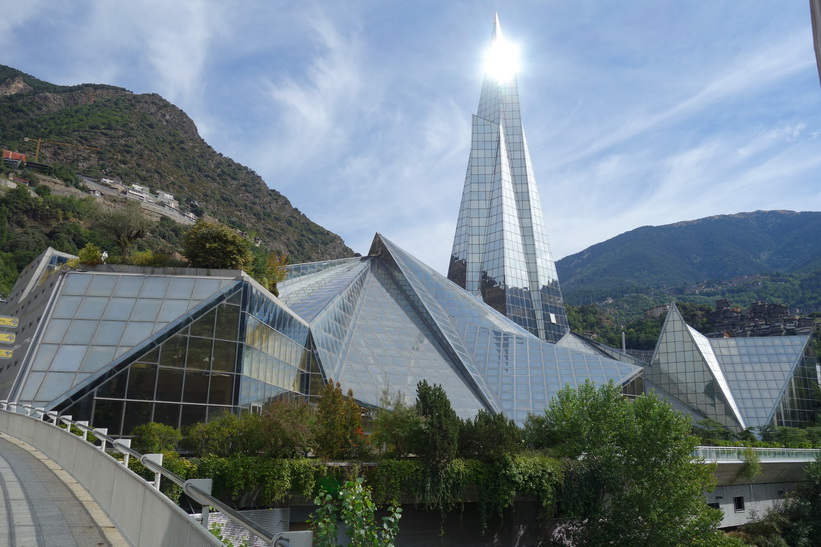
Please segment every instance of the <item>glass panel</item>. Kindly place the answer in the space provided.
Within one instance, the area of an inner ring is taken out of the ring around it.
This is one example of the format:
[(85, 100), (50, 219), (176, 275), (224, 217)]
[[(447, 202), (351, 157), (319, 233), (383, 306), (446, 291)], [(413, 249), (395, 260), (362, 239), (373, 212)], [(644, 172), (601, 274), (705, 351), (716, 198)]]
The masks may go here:
[(181, 427), (185, 427), (192, 424), (205, 422), (206, 418), (206, 412), (207, 408), (206, 406), (192, 405), (182, 405), (181, 420)]
[(99, 322), (98, 321), (84, 320), (73, 320), (66, 333), (66, 340), (72, 344), (89, 344), (91, 341)]
[(148, 423), (152, 421), (153, 403), (131, 402), (127, 402), (125, 406), (123, 429), (123, 434), (131, 434), (134, 428), (140, 425)]
[(208, 339), (191, 337), (189, 340), (188, 354), (186, 362), (186, 368), (193, 369), (208, 370), (210, 367), (210, 363), (212, 356), (212, 340)]
[(105, 311), (109, 301), (108, 298), (102, 297), (84, 297), (80, 303), (74, 317), (80, 319), (100, 319)]
[(108, 296), (112, 294), (120, 276), (116, 275), (95, 274), (92, 281), (87, 289), (86, 294), (94, 296)]
[(130, 320), (135, 321), (155, 321), (159, 314), (160, 308), (163, 303), (161, 300), (147, 299), (139, 299), (136, 303), (131, 313)]
[(192, 278), (174, 277), (172, 279), (168, 294), (174, 298), (184, 299), (187, 300), (191, 298), (196, 279)]
[(127, 376), (128, 370), (126, 369), (100, 385), (96, 391), (96, 398), (124, 398), (125, 396)]
[(154, 399), (157, 374), (157, 365), (137, 362), (130, 366), (127, 396), (130, 399)]
[(57, 351), (50, 370), (55, 371), (77, 371), (86, 352), (88, 346), (75, 346), (64, 345)]
[(214, 324), (216, 316), (216, 309), (212, 309), (194, 322), (191, 326), (191, 335), (212, 338), (214, 331)]
[(121, 297), (134, 297), (138, 296), (142, 287), (145, 278), (140, 276), (121, 276), (114, 292), (114, 296)]
[(103, 319), (116, 320), (127, 320), (131, 317), (131, 312), (137, 299), (131, 298), (112, 298), (109, 303), (103, 315)]
[(206, 404), (209, 386), (209, 373), (199, 371), (185, 372), (185, 381), (183, 395), (184, 402), (202, 403)]
[(217, 373), (211, 375), (210, 394), (209, 403), (214, 404), (231, 405), (233, 398), (233, 383), (234, 375), (231, 374)]
[(215, 338), (230, 340), (236, 340), (239, 318), (239, 307), (223, 304), (219, 306), (217, 316)]
[(50, 344), (44, 344), (38, 348), (36, 357), (32, 365), (32, 370), (43, 371), (48, 370), (58, 349), (61, 346)]
[(126, 327), (119, 345), (129, 346), (133, 346), (146, 339), (151, 335), (153, 328), (153, 323), (139, 322), (130, 322)]
[(154, 414), (153, 421), (155, 422), (165, 424), (177, 428), (179, 427), (179, 422), (181, 405), (177, 404), (168, 404), (156, 403), (154, 406)]
[(183, 376), (184, 372), (180, 369), (160, 368), (159, 370), (156, 397), (157, 400), (168, 401), (181, 401), (182, 392)]
[(48, 324), (43, 337), (43, 343), (54, 343), (58, 344), (62, 342), (65, 333), (71, 323), (71, 320), (63, 319), (52, 319)]
[(51, 402), (70, 388), (73, 382), (75, 375), (72, 373), (64, 373), (50, 372), (44, 378), (35, 398), (36, 401), (47, 402)]
[(115, 347), (97, 346), (90, 346), (80, 369), (83, 372), (95, 372), (101, 369), (113, 360), (115, 352)]
[(62, 290), (62, 294), (67, 295), (84, 295), (90, 283), (93, 276), (91, 275), (85, 275), (71, 272), (67, 275), (64, 286)]
[(213, 295), (220, 289), (221, 281), (217, 279), (203, 278), (198, 278), (196, 281), (195, 288), (192, 294), (192, 298), (195, 299), (201, 300)]
[(162, 344), (160, 356), (160, 365), (166, 367), (172, 367), (183, 368), (185, 363), (185, 357), (187, 349), (187, 344), (188, 338), (180, 335), (175, 335)]
[(213, 360), (212, 365), (213, 369), (223, 371), (234, 372), (236, 367), (237, 344), (234, 342), (221, 341), (217, 340), (214, 344)]
[(157, 321), (169, 322), (183, 315), (187, 310), (189, 304), (189, 300), (165, 300), (162, 304), (162, 306), (157, 317)]
[(149, 277), (146, 278), (141, 291), (140, 294), (141, 299), (148, 298), (164, 298), (170, 282), (170, 278), (158, 277)]
[(74, 315), (83, 297), (75, 296), (61, 296), (58, 300), (56, 305), (52, 314), (52, 318), (66, 318), (70, 319), (74, 317)]
[(93, 338), (92, 343), (96, 345), (109, 345), (114, 346), (118, 345), (124, 331), (126, 323), (122, 321), (101, 321)]
[(91, 425), (96, 428), (108, 428), (108, 435), (121, 435), (121, 425), (124, 403), (120, 401), (98, 400), (95, 401), (94, 417)]

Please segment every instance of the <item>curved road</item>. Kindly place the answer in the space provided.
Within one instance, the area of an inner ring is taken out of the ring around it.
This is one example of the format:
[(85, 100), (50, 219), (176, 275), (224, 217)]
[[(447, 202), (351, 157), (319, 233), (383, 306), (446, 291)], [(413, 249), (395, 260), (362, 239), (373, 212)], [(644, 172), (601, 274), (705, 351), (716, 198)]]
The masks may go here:
[(0, 547), (64, 547), (127, 546), (128, 544), (86, 490), (54, 462), (32, 447), (0, 432)]

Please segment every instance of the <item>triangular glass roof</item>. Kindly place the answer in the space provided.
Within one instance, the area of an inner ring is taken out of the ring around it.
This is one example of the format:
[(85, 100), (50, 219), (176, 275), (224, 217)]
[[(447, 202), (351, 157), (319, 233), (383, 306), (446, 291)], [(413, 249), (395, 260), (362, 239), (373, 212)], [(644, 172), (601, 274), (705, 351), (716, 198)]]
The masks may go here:
[(733, 394), (747, 427), (762, 427), (771, 422), (775, 409), (796, 369), (800, 363), (811, 337), (807, 336), (787, 336), (709, 339), (714, 355), (725, 375), (729, 388)]
[(661, 331), (652, 363), (646, 370), (645, 375), (651, 382), (684, 403), (728, 427), (744, 429), (746, 426), (707, 338), (687, 326), (676, 306), (672, 305), (668, 313)]
[(234, 278), (138, 275), (128, 275), (97, 272), (67, 272), (60, 291), (56, 296), (39, 343), (35, 349), (28, 370), (15, 389), (15, 397), (41, 405), (47, 404), (60, 395), (75, 388), (144, 342), (156, 337), (163, 329), (187, 314), (205, 300), (212, 298), (239, 282)]

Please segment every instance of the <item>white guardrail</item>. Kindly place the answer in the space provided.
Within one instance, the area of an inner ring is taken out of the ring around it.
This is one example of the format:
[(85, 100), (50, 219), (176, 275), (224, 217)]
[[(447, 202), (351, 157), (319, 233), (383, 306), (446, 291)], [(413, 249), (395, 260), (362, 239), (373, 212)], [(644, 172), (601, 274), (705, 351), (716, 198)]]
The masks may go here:
[[(309, 531), (288, 531), (272, 534), (211, 495), (212, 479), (193, 479), (185, 480), (162, 466), (162, 454), (142, 454), (132, 449), (130, 439), (115, 439), (109, 436), (106, 428), (90, 428), (88, 421), (74, 421), (70, 415), (61, 415), (54, 411), (46, 411), (28, 404), (21, 404), (0, 400), (0, 410), (19, 415), (23, 414), (33, 420), (41, 421), (52, 425), (58, 430), (79, 438), (95, 447), (104, 453), (108, 450), (114, 450), (123, 455), (123, 461), (113, 459), (128, 469), (129, 458), (134, 457), (144, 466), (154, 473), (154, 480), (144, 481), (159, 492), (162, 478), (170, 480), (182, 488), (183, 492), (191, 499), (202, 506), (201, 518), (189, 514), (189, 517), (207, 530), (209, 510), (214, 508), (253, 536), (260, 538), (268, 545), (275, 547), (311, 547), (313, 542), (313, 533)], [(101, 444), (94, 444), (87, 440), (90, 432)], [(72, 425), (83, 433), (79, 437), (70, 432)], [(164, 496), (162, 497), (175, 506), (173, 501)], [(67, 425), (66, 429), (61, 429), (60, 424)]]
[[(773, 448), (765, 448), (753, 447), (754, 452), (762, 463), (771, 462), (780, 462), (784, 463), (791, 462), (811, 462), (815, 460), (821, 450), (817, 449)], [(729, 447), (697, 446), (694, 452), (694, 457), (705, 461), (726, 462), (746, 462), (745, 452), (749, 449), (745, 447)]]

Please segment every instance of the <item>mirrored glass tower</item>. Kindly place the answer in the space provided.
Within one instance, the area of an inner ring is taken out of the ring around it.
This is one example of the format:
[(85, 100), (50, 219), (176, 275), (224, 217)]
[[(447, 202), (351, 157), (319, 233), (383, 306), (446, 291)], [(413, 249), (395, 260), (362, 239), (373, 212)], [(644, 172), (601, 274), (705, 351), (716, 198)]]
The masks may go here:
[(555, 266), (551, 256), (540, 200), (522, 124), (516, 78), (511, 70), (514, 60), (504, 56), (505, 47), (497, 15), (492, 36), (491, 54), (500, 70), (486, 70), (477, 114), (473, 116), (471, 148), (463, 193), (448, 273), (448, 278), (459, 285), (543, 340), (556, 342), (569, 331), (568, 324)]

